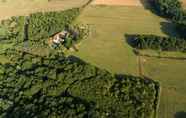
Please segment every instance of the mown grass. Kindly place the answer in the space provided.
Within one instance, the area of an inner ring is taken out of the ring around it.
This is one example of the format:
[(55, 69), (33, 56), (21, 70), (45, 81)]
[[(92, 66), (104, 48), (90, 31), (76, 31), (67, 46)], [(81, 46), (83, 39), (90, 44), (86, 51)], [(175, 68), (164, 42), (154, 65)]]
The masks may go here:
[[(159, 118), (179, 118), (175, 116), (177, 115), (176, 114), (180, 112), (186, 112), (186, 93), (185, 95), (186, 87), (186, 64), (186, 60), (173, 60), (167, 59), (149, 58), (144, 58), (143, 62), (145, 75), (156, 80), (160, 82), (162, 87), (161, 99), (159, 113)], [(179, 117), (181, 118), (185, 118), (186, 116), (182, 116), (184, 117)]]
[(79, 47), (79, 52), (68, 52), (68, 54), (72, 54), (77, 56), (85, 60), (98, 66), (109, 70), (115, 73), (137, 74), (138, 69), (137, 64), (137, 58), (133, 52), (133, 50), (126, 41), (124, 34), (133, 34), (137, 33), (142, 34), (154, 34), (161, 35), (165, 36), (166, 34), (162, 32), (161, 27), (162, 27), (161, 23), (167, 21), (153, 14), (149, 11), (144, 9), (143, 7), (139, 7), (105, 6), (91, 6), (86, 8), (77, 20), (77, 22), (86, 24), (90, 24), (92, 32), (90, 37), (86, 40), (82, 41)]

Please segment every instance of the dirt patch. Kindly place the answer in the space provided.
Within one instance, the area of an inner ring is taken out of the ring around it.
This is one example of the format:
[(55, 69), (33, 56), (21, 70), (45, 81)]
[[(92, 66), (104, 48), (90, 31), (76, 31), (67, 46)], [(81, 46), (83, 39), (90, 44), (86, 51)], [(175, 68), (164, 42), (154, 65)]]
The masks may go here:
[(181, 0), (181, 2), (183, 3), (184, 9), (186, 6), (186, 0)]
[(91, 3), (94, 5), (113, 5), (128, 6), (142, 6), (142, 2), (141, 4), (140, 0), (95, 0)]

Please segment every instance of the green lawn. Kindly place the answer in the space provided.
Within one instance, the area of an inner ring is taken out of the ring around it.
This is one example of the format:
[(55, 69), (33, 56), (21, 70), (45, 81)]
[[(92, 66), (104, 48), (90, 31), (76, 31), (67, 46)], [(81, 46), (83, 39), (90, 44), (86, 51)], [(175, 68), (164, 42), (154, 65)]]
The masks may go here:
[(171, 60), (165, 59), (149, 58), (145, 58), (144, 67), (145, 75), (159, 81), (161, 83), (162, 89), (161, 99), (159, 113), (159, 118), (184, 118), (186, 117), (185, 115), (182, 117), (175, 117), (175, 114), (179, 112), (186, 112), (186, 61), (180, 60)]
[(134, 75), (138, 73), (137, 64), (137, 59), (133, 52), (131, 47), (126, 42), (124, 34), (143, 33), (152, 34), (165, 35), (161, 30), (161, 22), (167, 22), (163, 19), (153, 14), (149, 11), (141, 7), (126, 7), (106, 6), (90, 6), (84, 10), (84, 11), (80, 16), (77, 21), (83, 23), (87, 24), (91, 24), (92, 28), (92, 33), (90, 37), (86, 40), (82, 41), (79, 47), (79, 52), (68, 52), (68, 54), (72, 54), (77, 56), (83, 59), (100, 67), (110, 70), (111, 72), (118, 73), (132, 74)]

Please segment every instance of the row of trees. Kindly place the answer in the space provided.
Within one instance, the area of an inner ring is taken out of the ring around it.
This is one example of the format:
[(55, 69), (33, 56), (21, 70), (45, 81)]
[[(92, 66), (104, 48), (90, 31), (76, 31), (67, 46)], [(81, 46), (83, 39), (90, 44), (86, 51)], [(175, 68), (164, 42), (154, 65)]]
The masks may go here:
[(136, 48), (141, 49), (151, 49), (165, 51), (177, 51), (186, 52), (186, 40), (182, 39), (175, 38), (171, 37), (164, 37), (153, 35), (131, 35), (130, 37), (131, 45)]
[(44, 118), (52, 117), (75, 118), (106, 118), (110, 117), (125, 118), (148, 118), (152, 116), (156, 107), (156, 103), (159, 86), (157, 83), (147, 79), (143, 79), (138, 77), (122, 75), (118, 76), (114, 76), (108, 72), (100, 69), (88, 64), (73, 56), (66, 57), (61, 53), (51, 53), (47, 56), (42, 57), (24, 52), (12, 50), (8, 50), (3, 55), (10, 58), (10, 63), (0, 64), (0, 117), (5, 118), (22, 118), (27, 117), (31, 118), (38, 117), (46, 117)]

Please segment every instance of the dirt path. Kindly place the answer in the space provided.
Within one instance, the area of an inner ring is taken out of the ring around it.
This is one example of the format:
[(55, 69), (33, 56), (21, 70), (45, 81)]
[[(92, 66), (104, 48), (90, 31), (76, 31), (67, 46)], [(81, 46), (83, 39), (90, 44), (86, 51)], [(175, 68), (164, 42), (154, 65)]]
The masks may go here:
[(95, 0), (91, 3), (94, 5), (113, 5), (128, 6), (142, 6), (142, 2), (141, 4), (140, 0)]

